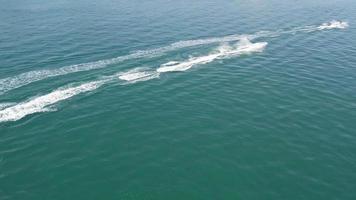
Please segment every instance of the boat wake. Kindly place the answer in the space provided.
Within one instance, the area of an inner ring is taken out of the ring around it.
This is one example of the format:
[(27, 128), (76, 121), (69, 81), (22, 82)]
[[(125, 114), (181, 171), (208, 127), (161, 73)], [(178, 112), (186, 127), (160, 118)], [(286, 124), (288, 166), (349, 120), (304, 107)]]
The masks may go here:
[[(13, 121), (19, 120), (28, 115), (36, 113), (54, 111), (53, 105), (61, 101), (66, 100), (83, 93), (93, 91), (114, 80), (118, 80), (123, 81), (123, 84), (129, 84), (159, 78), (160, 73), (171, 72), (185, 71), (195, 66), (209, 63), (219, 59), (224, 59), (241, 55), (262, 52), (268, 44), (267, 42), (259, 42), (253, 43), (250, 41), (257, 38), (270, 37), (276, 37), (282, 34), (294, 34), (298, 32), (310, 32), (322, 30), (339, 29), (344, 29), (349, 26), (347, 22), (339, 21), (333, 21), (317, 26), (311, 26), (299, 27), (288, 30), (272, 31), (263, 31), (250, 35), (233, 35), (222, 37), (194, 40), (182, 41), (163, 47), (151, 50), (143, 51), (138, 51), (132, 54), (111, 59), (94, 62), (68, 66), (57, 69), (32, 71), (17, 75), (17, 76), (0, 79), (0, 95), (14, 89), (48, 78), (69, 74), (77, 72), (98, 69), (120, 62), (127, 60), (160, 55), (166, 52), (189, 47), (217, 43), (225, 43), (210, 54), (191, 58), (184, 61), (171, 61), (161, 65), (156, 70), (145, 68), (136, 68), (125, 72), (117, 73), (111, 76), (103, 77), (98, 80), (80, 84), (76, 86), (70, 85), (55, 90), (45, 95), (35, 97), (19, 103), (4, 103), (0, 104), (0, 122)], [(228, 44), (234, 42), (236, 44)]]
[(251, 43), (249, 39), (247, 38), (241, 38), (241, 41), (234, 45), (224, 45), (218, 48), (217, 51), (208, 55), (197, 57), (190, 58), (189, 60), (181, 62), (175, 61), (171, 61), (160, 66), (157, 70), (157, 72), (163, 73), (164, 72), (170, 72), (185, 71), (196, 65), (199, 65), (209, 63), (217, 59), (222, 59), (227, 57), (238, 56), (244, 54), (248, 54), (256, 52), (261, 52), (264, 50), (268, 43), (267, 42)]
[(168, 52), (190, 47), (218, 43), (231, 42), (238, 41), (244, 38), (248, 38), (249, 40), (266, 37), (275, 37), (284, 34), (294, 34), (298, 32), (310, 32), (328, 29), (343, 29), (349, 27), (347, 22), (333, 20), (329, 23), (325, 23), (319, 26), (313, 26), (299, 27), (289, 30), (267, 31), (261, 31), (254, 34), (236, 35), (232, 35), (220, 37), (201, 39), (181, 41), (171, 44), (167, 46), (149, 50), (137, 51), (131, 54), (110, 59), (102, 60), (86, 63), (72, 65), (54, 69), (48, 69), (31, 71), (10, 77), (0, 79), (0, 95), (10, 91), (41, 80), (53, 77), (61, 76), (78, 72), (94, 70), (99, 69), (131, 59), (137, 59), (147, 57), (153, 57), (161, 55)]
[(41, 112), (55, 111), (50, 106), (56, 103), (70, 98), (76, 95), (86, 92), (92, 91), (98, 88), (103, 85), (107, 81), (92, 81), (94, 82), (85, 83), (81, 85), (73, 87), (61, 88), (50, 93), (42, 96), (36, 97), (32, 99), (7, 107), (0, 111), (0, 122), (15, 121), (20, 119), (30, 114)]

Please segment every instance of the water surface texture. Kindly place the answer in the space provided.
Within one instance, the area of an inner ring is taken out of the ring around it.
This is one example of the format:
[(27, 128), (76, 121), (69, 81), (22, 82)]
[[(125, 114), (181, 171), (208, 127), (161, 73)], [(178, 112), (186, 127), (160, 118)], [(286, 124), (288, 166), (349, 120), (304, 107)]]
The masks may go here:
[(356, 199), (356, 25), (356, 2), (352, 0), (286, 0), (176, 0), (113, 0), (91, 1), (0, 0), (0, 200), (31, 200), (48, 199), (52, 200), (159, 199), (189, 199), (294, 200)]

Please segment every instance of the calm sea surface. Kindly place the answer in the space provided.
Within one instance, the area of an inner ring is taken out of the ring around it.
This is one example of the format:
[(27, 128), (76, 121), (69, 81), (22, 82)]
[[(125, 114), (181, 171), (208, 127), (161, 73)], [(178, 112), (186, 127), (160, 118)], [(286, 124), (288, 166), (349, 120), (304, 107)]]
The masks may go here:
[(248, 200), (297, 200), (356, 199), (356, 2), (352, 0), (175, 0), (94, 0), (90, 1), (0, 0), (0, 200), (139, 200), (143, 199), (162, 200), (210, 199), (215, 200), (235, 199)]

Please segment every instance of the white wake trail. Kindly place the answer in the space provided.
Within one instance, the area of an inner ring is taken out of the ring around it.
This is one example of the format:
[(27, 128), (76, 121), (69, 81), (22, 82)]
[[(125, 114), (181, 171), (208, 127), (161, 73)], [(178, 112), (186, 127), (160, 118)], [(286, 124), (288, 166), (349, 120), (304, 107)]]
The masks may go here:
[[(254, 34), (246, 35), (232, 35), (220, 37), (192, 40), (182, 41), (171, 44), (167, 46), (149, 50), (139, 51), (131, 54), (110, 59), (102, 60), (94, 62), (85, 63), (67, 66), (55, 69), (36, 70), (27, 72), (11, 77), (0, 79), (0, 95), (12, 90), (22, 87), (29, 84), (49, 78), (65, 75), (73, 73), (98, 69), (106, 67), (110, 65), (125, 61), (127, 60), (148, 57), (152, 57), (161, 55), (167, 52), (189, 47), (217, 43), (232, 42), (240, 40), (243, 38), (247, 38), (250, 40), (263, 37), (275, 37), (284, 34), (294, 34), (298, 32), (311, 32), (320, 30), (335, 29), (343, 29), (349, 26), (347, 22), (333, 20), (329, 23), (325, 23), (319, 26), (314, 26), (298, 27), (290, 30), (268, 31), (261, 31)], [(207, 60), (212, 59), (207, 56)]]
[(279, 35), (286, 34), (295, 34), (300, 32), (307, 33), (318, 31), (328, 30), (335, 29), (344, 29), (349, 27), (349, 26), (348, 22), (344, 21), (332, 20), (332, 21), (325, 23), (322, 24), (318, 26), (313, 26), (298, 27), (287, 30), (276, 31)]
[(14, 77), (0, 79), (0, 94), (19, 87), (41, 80), (51, 77), (63, 75), (76, 72), (84, 71), (101, 68), (107, 65), (126, 60), (148, 56), (152, 56), (169, 51), (181, 48), (214, 43), (240, 41), (235, 45), (223, 45), (214, 52), (208, 55), (198, 57), (194, 57), (182, 62), (176, 61), (171, 61), (163, 64), (155, 71), (143, 68), (137, 68), (123, 73), (119, 73), (99, 80), (86, 83), (76, 86), (69, 86), (57, 89), (48, 94), (30, 99), (26, 101), (18, 103), (4, 103), (0, 104), (0, 122), (15, 121), (33, 113), (53, 111), (52, 105), (56, 103), (70, 98), (82, 93), (95, 90), (105, 84), (116, 78), (129, 83), (144, 81), (159, 77), (160, 73), (178, 71), (185, 71), (196, 65), (204, 64), (220, 59), (263, 51), (268, 43), (266, 42), (250, 43), (251, 39), (262, 37), (275, 37), (281, 34), (294, 34), (298, 32), (311, 32), (320, 30), (339, 29), (343, 29), (349, 26), (347, 22), (339, 21), (332, 21), (318, 26), (310, 26), (283, 31), (270, 32), (266, 31), (251, 35), (238, 35), (206, 39), (185, 41), (174, 43), (168, 46), (148, 51), (140, 51), (133, 54), (112, 59), (83, 64), (69, 66), (51, 70), (44, 70), (27, 72)]
[(22, 87), (35, 82), (54, 77), (80, 72), (93, 70), (107, 67), (109, 65), (116, 64), (127, 60), (136, 59), (147, 57), (153, 57), (161, 55), (167, 52), (189, 47), (209, 44), (222, 42), (235, 41), (240, 39), (242, 37), (239, 35), (232, 35), (224, 37), (203, 39), (182, 41), (171, 44), (167, 46), (149, 50), (137, 51), (131, 54), (110, 59), (103, 60), (92, 62), (72, 65), (63, 67), (56, 69), (50, 69), (30, 71), (11, 77), (0, 79), (0, 95), (12, 90)]
[(29, 84), (49, 78), (59, 76), (65, 75), (78, 72), (87, 71), (103, 68), (109, 65), (121, 62), (132, 59), (141, 58), (150, 55), (149, 51), (143, 52), (137, 52), (133, 54), (118, 57), (110, 59), (87, 63), (72, 65), (63, 67), (56, 69), (51, 69), (31, 71), (27, 72), (11, 77), (0, 79), (0, 95), (12, 90), (16, 89)]
[(56, 111), (52, 106), (57, 103), (64, 100), (68, 99), (85, 92), (93, 91), (117, 78), (122, 80), (126, 82), (126, 84), (134, 83), (142, 81), (146, 81), (154, 78), (158, 78), (160, 74), (155, 71), (150, 71), (143, 68), (137, 68), (127, 72), (114, 74), (114, 75), (103, 77), (99, 80), (81, 84), (82, 85), (76, 86), (68, 86), (60, 88), (45, 95), (33, 98), (23, 102), (17, 103), (0, 103), (0, 122), (15, 121), (19, 120), (28, 115), (41, 112), (45, 112)]
[(54, 110), (48, 107), (56, 103), (70, 98), (81, 93), (92, 91), (98, 88), (107, 82), (109, 80), (102, 80), (100, 81), (95, 81), (87, 83), (82, 84), (78, 86), (72, 87), (62, 88), (54, 91), (48, 94), (31, 99), (27, 101), (16, 104), (12, 106), (7, 107), (0, 111), (0, 122), (15, 121), (20, 119), (26, 116), (34, 113), (51, 111)]
[(198, 57), (194, 57), (189, 59), (189, 60), (181, 62), (175, 61), (171, 61), (160, 66), (157, 70), (157, 72), (161, 73), (166, 72), (170, 72), (185, 71), (196, 65), (199, 65), (209, 63), (217, 59), (222, 59), (228, 57), (234, 56), (238, 56), (244, 54), (248, 54), (256, 52), (261, 52), (264, 50), (268, 43), (266, 42), (251, 43), (248, 39), (249, 38), (244, 38), (237, 44), (232, 46), (226, 45), (220, 47), (217, 52), (211, 53), (211, 54)]

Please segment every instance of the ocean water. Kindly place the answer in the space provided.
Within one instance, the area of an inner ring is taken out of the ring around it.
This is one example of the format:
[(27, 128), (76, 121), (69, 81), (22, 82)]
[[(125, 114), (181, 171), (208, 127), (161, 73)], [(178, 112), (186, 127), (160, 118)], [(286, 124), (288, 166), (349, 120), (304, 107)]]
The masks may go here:
[(284, 1), (272, 0), (151, 0), (52, 1), (38, 0), (0, 0), (0, 200), (39, 200), (142, 199), (238, 199), (295, 200), (356, 199), (356, 24), (356, 2), (352, 0), (288, 0)]

